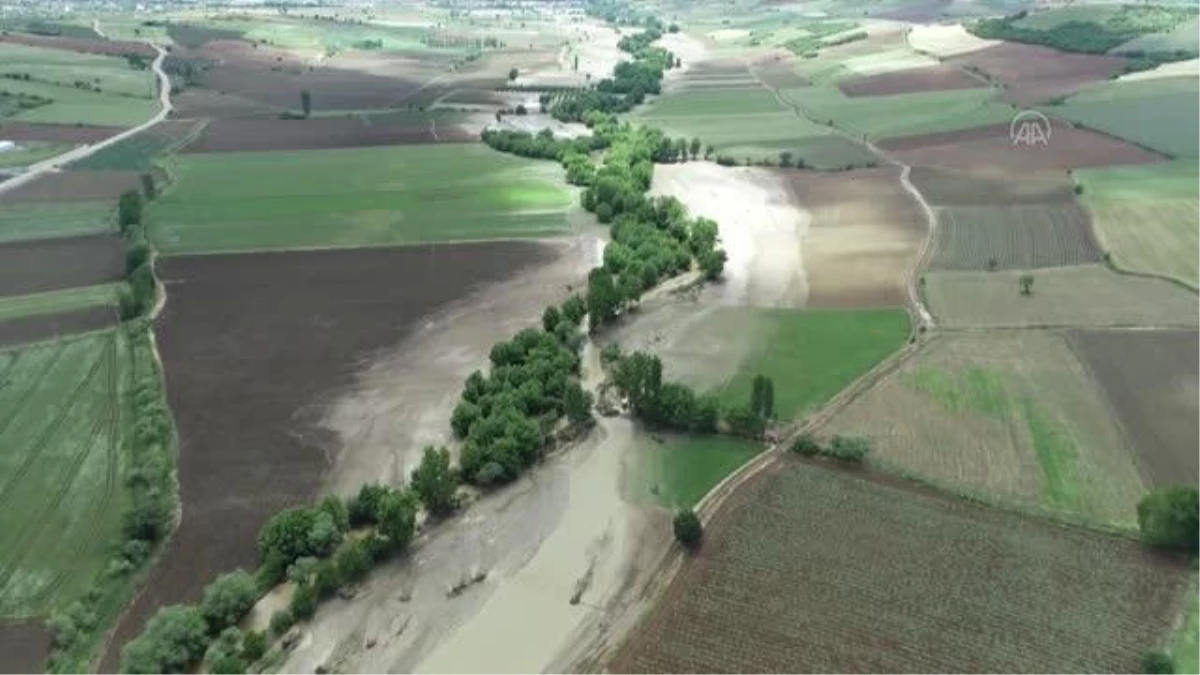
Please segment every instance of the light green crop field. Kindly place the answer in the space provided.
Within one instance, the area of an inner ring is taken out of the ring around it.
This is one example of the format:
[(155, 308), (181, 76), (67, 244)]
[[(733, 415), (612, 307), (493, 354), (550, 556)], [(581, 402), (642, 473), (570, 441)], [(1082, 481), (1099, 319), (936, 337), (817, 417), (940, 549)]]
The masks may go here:
[[(101, 29), (108, 39), (130, 41), (148, 40), (162, 44), (169, 44), (171, 41), (164, 26), (158, 25), (145, 25), (145, 19), (140, 17), (127, 14), (105, 14), (94, 17), (98, 20)], [(84, 19), (84, 25), (91, 26), (91, 18)]]
[(760, 87), (686, 91), (668, 94), (657, 98), (644, 114), (656, 118), (679, 116), (749, 115), (759, 113), (775, 113), (783, 109), (772, 93)]
[(1136, 522), (1136, 504), (1147, 490), (1119, 425), (1113, 420), (1104, 393), (1060, 333), (1048, 331), (999, 331), (947, 335), (930, 342), (912, 359), (842, 411), (821, 430), (822, 435), (838, 433), (867, 436), (872, 442), (872, 461), (916, 474), (939, 484), (987, 496), (994, 501), (1062, 513), (1091, 522), (1133, 528)]
[(1182, 624), (1174, 637), (1171, 647), (1171, 654), (1175, 662), (1175, 673), (1194, 675), (1200, 674), (1200, 610), (1194, 581), (1190, 588)]
[(250, 41), (265, 41), (272, 46), (295, 50), (336, 51), (355, 48), (355, 44), (367, 40), (381, 40), (383, 50), (399, 50), (430, 49), (419, 40), (428, 30), (419, 26), (396, 26), (328, 21), (297, 21), (262, 17), (253, 20), (227, 19), (205, 23), (189, 22), (195, 25), (204, 25), (220, 29), (244, 31), (243, 39)]
[(120, 284), (105, 284), (101, 285), (67, 289), (29, 295), (0, 298), (0, 321), (27, 316), (57, 313), (101, 305), (116, 306), (118, 301), (117, 295)]
[(67, 144), (33, 141), (31, 142), (22, 142), (18, 148), (0, 153), (0, 168), (6, 168), (26, 166), (45, 160), (72, 149), (74, 146)]
[(1114, 264), (1125, 269), (1171, 276), (1195, 288), (1200, 287), (1200, 231), (1197, 225), (1197, 214), (1200, 210), (1200, 167), (1195, 160), (1180, 160), (1171, 163), (1078, 170), (1073, 174), (1084, 189), (1082, 201), (1089, 211), (1103, 248), (1111, 253)]
[(853, 134), (878, 139), (954, 130), (1010, 121), (1013, 111), (1012, 107), (992, 100), (993, 92), (985, 89), (925, 92), (876, 97), (847, 98), (835, 86), (814, 86), (788, 90), (783, 93), (789, 100), (808, 112), (810, 117), (818, 121), (833, 120), (835, 124)]
[(1143, 35), (1119, 46), (1111, 51), (1117, 54), (1134, 51), (1154, 52), (1159, 51), (1171, 52), (1179, 50), (1191, 52), (1200, 51), (1200, 18), (1193, 18), (1168, 31)]
[(710, 490), (723, 479), (763, 450), (762, 445), (722, 436), (689, 437), (671, 435), (656, 440), (644, 439), (634, 451), (634, 461), (628, 469), (624, 486), (627, 497), (639, 503), (648, 503), (672, 509), (691, 508)]
[(134, 69), (124, 57), (94, 55), (57, 49), (33, 47), (0, 42), (0, 75), (27, 75), (33, 80), (73, 87), (75, 82), (84, 82), (91, 86), (99, 87), (102, 93), (133, 96), (150, 99), (156, 94), (156, 81), (151, 69)]
[(1047, 108), (1048, 112), (1084, 125), (1134, 142), (1173, 157), (1194, 158), (1200, 155), (1200, 129), (1196, 122), (1200, 112), (1200, 83), (1193, 76), (1155, 79), (1107, 82), (1085, 90), (1067, 99), (1063, 105)]
[(30, 82), (4, 79), (0, 81), (0, 92), (34, 95), (50, 99), (52, 103), (16, 113), (9, 118), (27, 122), (124, 126), (134, 126), (146, 121), (154, 115), (158, 108), (157, 102), (147, 98), (120, 96), (83, 90), (70, 86), (61, 86), (40, 82)]
[(1045, 11), (1031, 12), (1024, 18), (1014, 23), (1017, 27), (1040, 30), (1048, 30), (1070, 21), (1101, 23), (1120, 12), (1119, 5), (1081, 5), (1073, 6), (1059, 7)]
[(149, 213), (153, 238), (167, 253), (372, 245), (459, 240), (549, 236), (566, 232), (571, 196), (555, 166), (492, 151), (479, 143), (300, 151), (181, 155), (174, 163), (175, 187), (152, 204)]
[(110, 145), (95, 153), (70, 165), (72, 169), (148, 171), (154, 168), (155, 161), (173, 149), (183, 145), (200, 132), (203, 122), (170, 121), (157, 124), (147, 130)]
[(121, 516), (128, 502), (122, 478), (124, 462), (123, 440), (130, 413), (124, 395), (127, 387), (129, 348), (121, 331), (108, 331), (79, 338), (0, 352), (0, 422), (0, 500), (0, 616), (13, 618), (45, 615), (85, 594), (111, 556), (113, 544), (120, 538)]
[(771, 310), (764, 313), (769, 322), (765, 338), (759, 342), (761, 346), (744, 360), (735, 376), (719, 390), (719, 395), (724, 406), (749, 405), (752, 379), (759, 374), (771, 377), (774, 383), (776, 415), (780, 420), (796, 419), (812, 412), (905, 343), (909, 335), (910, 326), (907, 312), (896, 309), (877, 310)]
[(112, 220), (115, 204), (110, 202), (39, 203), (11, 203), (0, 199), (0, 242), (88, 234), (108, 231), (114, 228)]

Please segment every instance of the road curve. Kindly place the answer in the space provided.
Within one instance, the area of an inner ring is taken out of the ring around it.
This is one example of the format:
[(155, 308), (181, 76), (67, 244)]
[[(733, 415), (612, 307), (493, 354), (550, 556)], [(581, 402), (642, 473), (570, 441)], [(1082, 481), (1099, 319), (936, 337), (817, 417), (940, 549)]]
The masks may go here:
[(145, 122), (97, 143), (80, 147), (32, 165), (26, 171), (0, 183), (0, 194), (30, 182), (46, 174), (57, 171), (63, 166), (87, 157), (105, 148), (143, 131), (165, 119), (172, 110), (170, 95), (171, 87), (169, 78), (162, 67), (167, 52), (159, 46), (148, 43), (158, 53), (151, 66), (158, 78), (160, 109), (157, 114)]

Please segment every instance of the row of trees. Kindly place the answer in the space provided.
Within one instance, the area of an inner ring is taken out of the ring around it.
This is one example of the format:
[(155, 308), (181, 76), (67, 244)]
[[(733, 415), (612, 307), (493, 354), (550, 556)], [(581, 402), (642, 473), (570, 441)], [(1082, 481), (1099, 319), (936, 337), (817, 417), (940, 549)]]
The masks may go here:
[(662, 36), (661, 24), (654, 18), (643, 33), (623, 37), (618, 44), (618, 48), (632, 55), (633, 60), (619, 62), (614, 69), (612, 77), (601, 79), (594, 88), (565, 93), (543, 102), (545, 108), (548, 102), (550, 114), (557, 120), (577, 122), (585, 121), (589, 113), (598, 112), (613, 114), (625, 112), (642, 103), (647, 95), (661, 93), (661, 82), (665, 71), (682, 63), (669, 51), (651, 44)]
[[(1176, 8), (1157, 6), (1151, 8), (1128, 6), (1119, 9), (1097, 21), (1067, 21), (1044, 29), (1030, 27), (1023, 24), (1028, 12), (1022, 11), (1002, 18), (982, 19), (970, 26), (970, 31), (980, 37), (1041, 45), (1068, 52), (1103, 54), (1143, 34), (1168, 31), (1195, 16), (1194, 8), (1180, 7)], [(1196, 56), (1195, 50), (1169, 50), (1160, 52), (1138, 52), (1130, 54), (1148, 64), (1192, 58)]]
[(205, 589), (199, 604), (170, 606), (160, 610), (147, 623), (141, 634), (122, 649), (120, 667), (124, 673), (189, 673), (203, 660), (211, 673), (241, 673), (262, 656), (269, 642), (267, 633), (243, 632), (237, 626), (263, 594), (285, 579), (297, 584), (290, 605), (270, 617), (269, 634), (278, 638), (298, 621), (311, 619), (321, 601), (331, 597), (346, 585), (360, 582), (376, 564), (406, 550), (415, 536), (417, 511), (422, 503), (432, 518), (447, 515), (457, 508), (458, 475), (452, 470), (448, 449), (427, 447), (418, 467), (413, 471), (408, 490), (373, 484), (364, 485), (357, 494), (345, 501), (331, 495), (317, 506), (290, 508), (276, 514), (261, 528), (258, 540), (260, 565), (253, 575), (239, 569), (214, 579)]

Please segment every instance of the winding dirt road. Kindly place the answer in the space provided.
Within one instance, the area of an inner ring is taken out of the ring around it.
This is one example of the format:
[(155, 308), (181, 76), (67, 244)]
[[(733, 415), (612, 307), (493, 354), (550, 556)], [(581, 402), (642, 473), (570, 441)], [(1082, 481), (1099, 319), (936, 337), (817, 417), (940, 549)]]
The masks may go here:
[(146, 43), (156, 50), (157, 55), (151, 66), (159, 81), (159, 97), (160, 109), (157, 114), (142, 124), (126, 130), (100, 142), (79, 147), (67, 152), (31, 165), (28, 170), (5, 181), (0, 183), (0, 194), (30, 182), (44, 175), (58, 171), (64, 166), (87, 157), (99, 151), (145, 130), (167, 118), (172, 109), (170, 97), (171, 86), (169, 78), (162, 67), (167, 52), (159, 46), (151, 43)]

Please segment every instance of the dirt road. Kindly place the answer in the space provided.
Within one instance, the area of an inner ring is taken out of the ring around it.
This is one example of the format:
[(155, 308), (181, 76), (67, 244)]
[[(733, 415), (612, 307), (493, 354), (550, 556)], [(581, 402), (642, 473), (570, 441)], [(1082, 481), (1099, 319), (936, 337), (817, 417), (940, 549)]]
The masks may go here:
[(172, 104), (170, 98), (171, 86), (169, 78), (162, 66), (167, 53), (160, 46), (149, 43), (156, 50), (157, 55), (151, 65), (159, 81), (159, 99), (160, 109), (152, 118), (137, 126), (124, 131), (98, 143), (82, 146), (30, 166), (26, 171), (0, 183), (0, 194), (32, 181), (44, 175), (57, 171), (64, 166), (87, 157), (103, 149), (143, 131), (164, 120), (172, 110)]

